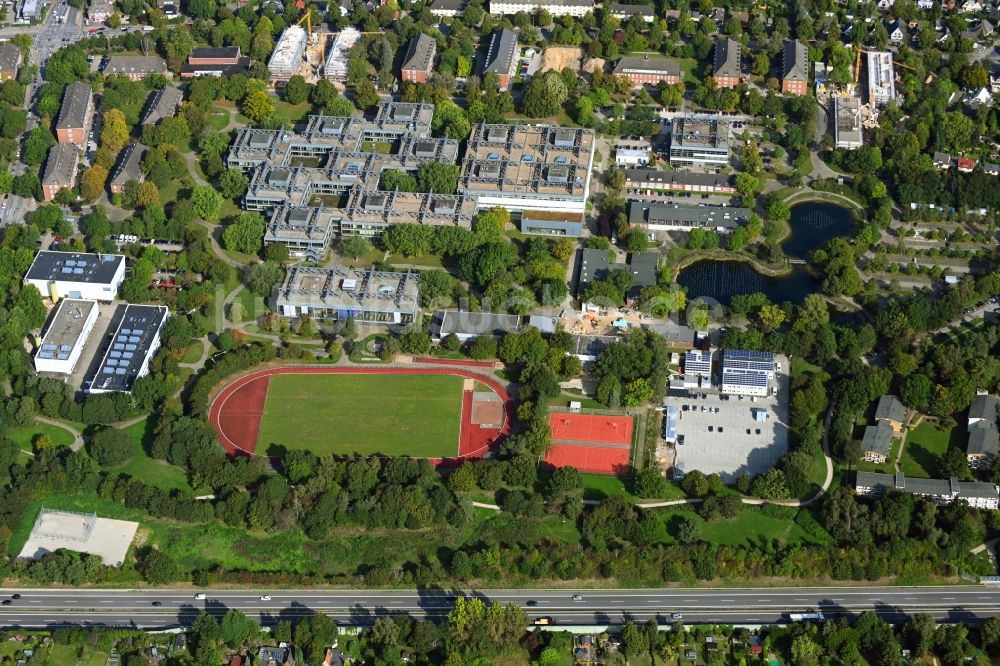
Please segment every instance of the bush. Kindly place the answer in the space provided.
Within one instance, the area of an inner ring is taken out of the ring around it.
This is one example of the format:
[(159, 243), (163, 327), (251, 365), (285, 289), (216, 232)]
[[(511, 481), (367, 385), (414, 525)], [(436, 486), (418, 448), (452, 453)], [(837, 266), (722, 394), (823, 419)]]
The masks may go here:
[(98, 431), (93, 437), (89, 446), (89, 451), (92, 457), (96, 459), (102, 466), (115, 466), (123, 464), (129, 461), (133, 454), (133, 443), (131, 437), (123, 431), (113, 428), (105, 428)]

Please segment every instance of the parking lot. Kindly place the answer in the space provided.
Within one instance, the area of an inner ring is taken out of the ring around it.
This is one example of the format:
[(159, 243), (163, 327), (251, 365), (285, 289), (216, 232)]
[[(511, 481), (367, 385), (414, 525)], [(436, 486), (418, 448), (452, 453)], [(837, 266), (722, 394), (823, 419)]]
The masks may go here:
[(698, 470), (705, 474), (717, 473), (728, 482), (745, 473), (752, 476), (769, 471), (788, 450), (788, 403), (789, 393), (788, 360), (782, 357), (778, 357), (783, 370), (776, 373), (772, 387), (774, 391), (767, 397), (724, 395), (716, 389), (700, 389), (686, 397), (667, 397), (664, 404), (677, 406), (679, 410), (677, 426), (678, 443), (675, 448), (674, 470), (675, 479), (692, 470)]

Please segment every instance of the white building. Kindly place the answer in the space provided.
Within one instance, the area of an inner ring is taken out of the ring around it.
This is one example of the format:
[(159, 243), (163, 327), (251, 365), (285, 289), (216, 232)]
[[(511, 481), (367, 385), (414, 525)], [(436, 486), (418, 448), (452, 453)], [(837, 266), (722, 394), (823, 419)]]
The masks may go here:
[(268, 70), (272, 79), (278, 81), (286, 81), (295, 74), (300, 62), (307, 43), (307, 35), (305, 29), (297, 25), (293, 25), (286, 29), (281, 35), (268, 63)]
[(96, 301), (64, 298), (59, 304), (54, 313), (35, 357), (35, 369), (39, 373), (71, 374), (79, 361), (82, 351), (88, 340), (99, 314), (99, 309)]
[(833, 97), (834, 128), (834, 136), (835, 144), (838, 148), (855, 149), (863, 146), (863, 128), (861, 120), (861, 100), (856, 97)]
[(594, 0), (491, 0), (489, 4), (489, 13), (496, 15), (512, 15), (522, 11), (529, 14), (534, 14), (540, 9), (544, 9), (554, 16), (561, 16), (565, 15), (577, 17), (581, 17), (594, 10)]
[(116, 317), (120, 315), (120, 320), (98, 368), (84, 384), (88, 393), (131, 392), (136, 380), (148, 374), (150, 361), (160, 346), (160, 332), (169, 315), (167, 306), (121, 305)]
[(643, 138), (636, 138), (634, 139), (625, 139), (617, 140), (614, 145), (615, 151), (615, 164), (618, 166), (644, 166), (648, 164), (651, 150), (651, 146), (649, 141)]
[(112, 301), (116, 296), (125, 274), (125, 257), (120, 255), (111, 255), (41, 251), (36, 256), (25, 276), (24, 283), (34, 285), (43, 296), (55, 301), (64, 297), (89, 300)]
[(911, 494), (926, 498), (939, 505), (946, 505), (960, 499), (966, 501), (970, 507), (996, 510), (1000, 505), (1000, 487), (992, 483), (960, 481), (956, 478), (938, 479), (907, 478), (900, 471), (893, 475), (860, 471), (856, 473), (855, 488), (856, 493), (861, 496), (878, 497), (889, 491)]
[(347, 27), (336, 36), (325, 64), (324, 74), (327, 79), (343, 81), (347, 79), (347, 63), (350, 50), (357, 44), (361, 36), (360, 32), (352, 27)]
[(774, 354), (770, 352), (736, 350), (728, 349), (723, 352), (722, 387), (722, 393), (758, 396), (768, 396), (770, 388), (770, 381), (774, 378), (775, 370)]
[(866, 55), (867, 59), (868, 94), (867, 102), (883, 105), (896, 98), (893, 56), (891, 52), (868, 51)]
[(683, 371), (684, 369), (683, 388), (695, 388), (710, 387), (712, 378), (712, 361), (713, 355), (711, 351), (695, 350), (690, 350), (685, 353)]

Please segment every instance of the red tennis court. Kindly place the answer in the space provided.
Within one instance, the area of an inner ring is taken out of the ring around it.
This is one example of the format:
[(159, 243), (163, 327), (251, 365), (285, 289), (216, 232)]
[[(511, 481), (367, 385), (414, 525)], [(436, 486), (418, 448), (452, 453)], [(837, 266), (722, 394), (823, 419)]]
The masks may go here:
[(559, 412), (551, 412), (550, 417), (550, 425), (553, 441), (568, 440), (631, 445), (633, 420), (630, 416), (595, 415)]
[(628, 471), (630, 452), (629, 448), (552, 444), (545, 458), (545, 462), (555, 467), (572, 466), (584, 473), (609, 474), (623, 475)]

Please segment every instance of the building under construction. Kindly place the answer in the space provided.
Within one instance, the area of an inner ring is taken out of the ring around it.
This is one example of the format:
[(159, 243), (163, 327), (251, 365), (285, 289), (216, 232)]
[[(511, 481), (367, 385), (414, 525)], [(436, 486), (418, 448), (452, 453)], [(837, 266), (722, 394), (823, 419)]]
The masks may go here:
[(866, 53), (867, 59), (867, 83), (868, 97), (866, 101), (870, 104), (883, 105), (896, 98), (895, 85), (895, 77), (892, 53), (887, 51), (882, 52), (870, 51)]
[(853, 96), (834, 96), (832, 100), (834, 120), (833, 124), (835, 144), (837, 148), (852, 149), (863, 147), (863, 138), (861, 100)]
[(324, 71), (324, 75), (328, 80), (343, 81), (347, 80), (347, 66), (350, 50), (357, 44), (361, 37), (361, 33), (353, 28), (349, 27), (336, 35), (326, 61)]
[(268, 63), (268, 69), (272, 82), (287, 82), (292, 76), (296, 74), (302, 59), (304, 51), (307, 45), (308, 37), (306, 30), (296, 24), (287, 28), (282, 34)]

